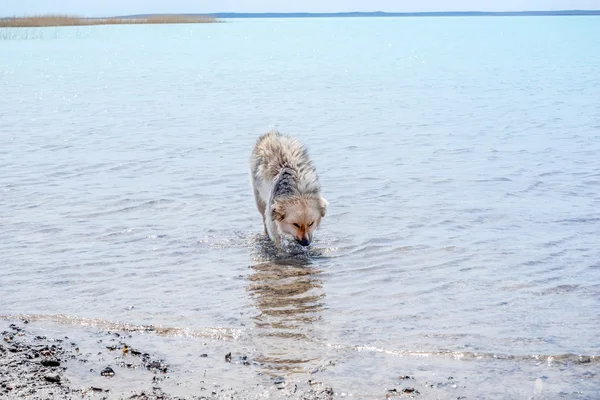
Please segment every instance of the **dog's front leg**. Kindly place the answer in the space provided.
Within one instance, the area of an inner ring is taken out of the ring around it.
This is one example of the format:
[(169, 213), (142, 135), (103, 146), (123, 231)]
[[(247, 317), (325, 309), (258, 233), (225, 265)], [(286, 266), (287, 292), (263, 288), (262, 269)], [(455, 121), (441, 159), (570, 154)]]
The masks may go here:
[(273, 241), (276, 248), (279, 252), (282, 248), (282, 240), (280, 236), (278, 234)]
[(277, 242), (280, 236), (277, 227), (272, 219), (268, 215), (264, 215), (264, 220), (265, 232), (273, 242)]

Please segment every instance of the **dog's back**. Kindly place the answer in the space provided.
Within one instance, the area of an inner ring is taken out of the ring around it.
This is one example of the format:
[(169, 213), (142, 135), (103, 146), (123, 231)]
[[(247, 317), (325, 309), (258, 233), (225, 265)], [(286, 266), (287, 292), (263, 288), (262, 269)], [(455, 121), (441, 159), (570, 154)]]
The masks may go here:
[(280, 178), (288, 177), (282, 181), (294, 180), (294, 187), (298, 195), (307, 194), (317, 194), (320, 188), (316, 171), (313, 164), (308, 155), (306, 148), (296, 139), (292, 137), (283, 135), (274, 129), (259, 138), (253, 151), (251, 159), (251, 171), (256, 183), (262, 182), (272, 184), (279, 174), (285, 169), (285, 174)]

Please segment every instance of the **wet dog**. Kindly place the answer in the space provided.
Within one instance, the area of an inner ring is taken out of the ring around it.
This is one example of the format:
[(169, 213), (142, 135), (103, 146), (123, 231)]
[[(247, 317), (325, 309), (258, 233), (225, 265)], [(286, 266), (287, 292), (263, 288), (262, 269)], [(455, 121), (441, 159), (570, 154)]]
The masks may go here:
[(295, 138), (281, 134), (275, 130), (271, 130), (259, 138), (252, 152), (250, 161), (251, 179), (257, 207), (262, 216), (265, 232), (279, 248), (283, 237), (291, 237), (300, 245), (307, 246), (311, 243), (314, 231), (318, 228), (327, 211), (328, 203), (321, 195), (317, 172), (304, 146)]

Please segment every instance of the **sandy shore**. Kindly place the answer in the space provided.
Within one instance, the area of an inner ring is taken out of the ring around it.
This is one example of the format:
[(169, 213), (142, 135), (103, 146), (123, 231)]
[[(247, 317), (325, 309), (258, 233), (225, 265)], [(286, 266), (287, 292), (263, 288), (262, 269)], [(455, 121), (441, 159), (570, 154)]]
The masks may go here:
[[(41, 335), (26, 321), (9, 321), (7, 329), (3, 331), (0, 346), (0, 397), (10, 399), (25, 398), (39, 400), (52, 398), (69, 399), (91, 398), (96, 399), (225, 399), (258, 398), (264, 388), (257, 391), (250, 389), (248, 384), (240, 385), (231, 379), (226, 386), (220, 381), (199, 378), (201, 386), (200, 393), (172, 394), (166, 386), (173, 387), (177, 385), (177, 374), (173, 374), (169, 362), (152, 354), (148, 349), (141, 349), (128, 345), (133, 338), (129, 333), (109, 332), (94, 332), (94, 338), (83, 346), (67, 336), (58, 337)], [(270, 397), (313, 400), (333, 398), (333, 389), (320, 383), (301, 389), (295, 384), (273, 380)], [(220, 363), (229, 364), (238, 364), (240, 368), (247, 368), (254, 363), (246, 357), (227, 353), (222, 356)], [(125, 390), (129, 381), (134, 390)], [(206, 354), (198, 354), (200, 358), (209, 356)], [(90, 342), (97, 344), (90, 349)], [(116, 384), (121, 390), (114, 390)], [(258, 382), (254, 385), (259, 388)]]
[(90, 320), (45, 320), (31, 316), (0, 319), (0, 399), (7, 399), (175, 399), (253, 399), (330, 400), (334, 398), (420, 398), (424, 399), (521, 398), (550, 398), (597, 399), (599, 366), (595, 357), (573, 357), (563, 360), (504, 357), (480, 357), (462, 358), (426, 356), (397, 356), (378, 351), (342, 351), (323, 355), (321, 367), (299, 372), (284, 367), (265, 356), (269, 349), (257, 350), (253, 340), (239, 341), (221, 334), (196, 336), (168, 331), (149, 325), (143, 332), (133, 326), (94, 323)]

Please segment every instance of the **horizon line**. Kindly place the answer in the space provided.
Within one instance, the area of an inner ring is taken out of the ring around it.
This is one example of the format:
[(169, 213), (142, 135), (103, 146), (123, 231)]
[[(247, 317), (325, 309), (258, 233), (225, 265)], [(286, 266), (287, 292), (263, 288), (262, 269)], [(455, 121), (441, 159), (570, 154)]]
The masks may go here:
[(87, 17), (76, 14), (60, 13), (41, 13), (28, 15), (24, 14), (20, 16), (0, 16), (0, 19), (23, 18), (36, 16), (55, 15), (70, 15), (82, 18), (96, 19), (105, 18), (136, 18), (152, 16), (202, 16), (218, 18), (261, 18), (295, 17), (299, 18), (322, 17), (359, 17), (364, 16), (383, 17), (406, 16), (404, 17), (449, 16), (596, 16), (600, 16), (600, 9), (561, 9), (557, 10), (489, 11), (419, 11), (407, 12), (385, 11), (348, 11), (326, 12), (305, 12), (301, 11), (295, 12), (215, 12), (199, 13), (195, 12), (179, 13), (142, 13), (108, 16), (101, 16)]
[[(254, 12), (232, 11), (202, 12), (190, 12), (180, 13), (174, 12), (162, 13), (156, 12), (143, 14), (146, 15), (184, 15), (195, 14), (199, 15), (226, 14), (340, 14), (355, 13), (364, 14), (373, 13), (396, 14), (416, 14), (439, 13), (533, 13), (531, 12), (540, 13), (573, 12), (600, 12), (600, 8), (596, 9), (567, 9), (545, 10), (510, 10), (492, 11), (470, 10), (457, 10), (435, 11), (384, 11), (380, 10), (366, 11), (359, 11), (355, 10), (347, 11), (316, 12), (310, 11), (274, 11)], [(140, 14), (129, 14), (132, 15), (142, 15)]]
[(542, 10), (504, 11), (416, 11), (412, 12), (394, 11), (347, 11), (325, 12), (310, 12), (306, 11), (284, 12), (219, 12), (197, 13), (144, 13), (124, 15), (120, 17), (132, 17), (156, 15), (190, 15), (218, 17), (224, 18), (228, 16), (235, 18), (254, 17), (272, 17), (287, 16), (308, 17), (331, 16), (444, 16), (495, 15), (502, 16), (537, 15), (541, 16), (550, 15), (576, 16), (581, 15), (600, 15), (600, 9), (561, 9), (557, 10)]

